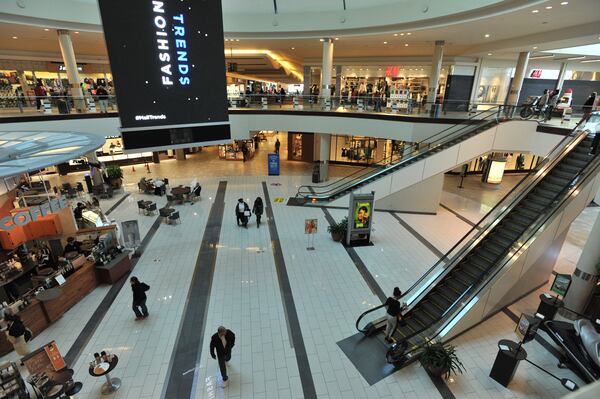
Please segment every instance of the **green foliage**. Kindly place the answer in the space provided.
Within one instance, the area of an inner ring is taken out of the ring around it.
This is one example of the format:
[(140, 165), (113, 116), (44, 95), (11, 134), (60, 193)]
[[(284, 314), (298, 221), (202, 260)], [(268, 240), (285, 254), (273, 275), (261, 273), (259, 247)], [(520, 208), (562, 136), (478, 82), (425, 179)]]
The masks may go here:
[(421, 364), (434, 372), (439, 372), (441, 376), (445, 379), (449, 378), (451, 374), (463, 373), (465, 369), (463, 364), (458, 358), (456, 354), (456, 348), (451, 345), (444, 345), (440, 342), (436, 342), (434, 343), (427, 343), (420, 358)]
[(340, 223), (335, 223), (328, 226), (327, 229), (328, 232), (334, 234), (339, 234), (343, 237), (345, 237), (347, 232), (348, 222), (348, 218), (346, 217), (339, 222)]
[(108, 178), (112, 180), (115, 179), (119, 179), (123, 178), (123, 173), (122, 168), (118, 165), (111, 165), (107, 167), (107, 174)]

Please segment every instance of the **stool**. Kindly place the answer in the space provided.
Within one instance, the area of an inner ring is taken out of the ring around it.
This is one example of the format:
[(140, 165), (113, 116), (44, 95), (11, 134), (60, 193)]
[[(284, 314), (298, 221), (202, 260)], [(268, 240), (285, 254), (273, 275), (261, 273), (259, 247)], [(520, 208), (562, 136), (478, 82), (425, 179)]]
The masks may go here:
[(64, 398), (72, 398), (82, 389), (83, 385), (81, 382), (75, 382), (73, 385), (65, 390), (65, 394)]

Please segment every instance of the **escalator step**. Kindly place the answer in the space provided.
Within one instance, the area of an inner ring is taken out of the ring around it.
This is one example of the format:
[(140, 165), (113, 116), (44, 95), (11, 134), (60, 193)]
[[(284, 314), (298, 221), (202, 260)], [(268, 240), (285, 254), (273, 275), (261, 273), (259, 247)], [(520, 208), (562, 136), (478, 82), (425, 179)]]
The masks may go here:
[(416, 312), (414, 316), (415, 320), (419, 322), (423, 327), (427, 327), (434, 323), (434, 319), (429, 317), (426, 312), (425, 312), (420, 309)]
[(512, 232), (503, 229), (497, 232), (498, 235), (511, 243), (511, 244), (518, 239), (521, 235), (522, 234), (512, 234)]
[(561, 170), (555, 168), (552, 172), (552, 174), (557, 176), (561, 178), (567, 179), (570, 181), (577, 175), (574, 173), (568, 172)]
[(460, 269), (453, 271), (452, 276), (458, 281), (462, 284), (467, 287), (471, 286), (475, 281), (477, 281), (479, 276), (477, 272), (472, 270), (474, 269), (477, 270), (475, 266), (464, 263)]
[(506, 252), (506, 248), (493, 240), (493, 238), (489, 238), (482, 247), (484, 248), (495, 255), (496, 257), (500, 257), (502, 255)]
[(522, 201), (522, 203), (518, 205), (520, 206), (531, 211), (535, 213), (539, 213), (545, 210), (547, 208), (544, 206), (528, 200), (526, 201)]
[[(572, 159), (574, 159), (586, 162), (586, 164), (589, 160), (593, 157), (587, 154), (589, 153), (585, 152), (579, 152), (575, 151), (570, 153), (568, 157)], [(581, 148), (579, 147), (575, 150), (580, 149), (584, 151), (585, 151), (585, 148)]]
[(443, 280), (444, 284), (453, 292), (453, 297), (458, 298), (470, 285), (471, 284), (466, 284), (452, 277), (449, 277)]
[(437, 290), (437, 295), (432, 295), (430, 299), (434, 304), (437, 307), (443, 311), (447, 310), (451, 305), (452, 305), (453, 301), (451, 301), (445, 297), (442, 291), (446, 291), (444, 290)]
[(442, 302), (447, 303), (447, 307), (449, 307), (455, 302), (458, 297), (455, 294), (451, 289), (444, 285), (439, 287), (441, 288), (437, 291), (437, 296), (439, 299), (439, 301), (444, 301)]
[(544, 180), (539, 186), (544, 189), (552, 192), (556, 194), (557, 194), (563, 190), (564, 186), (555, 184), (550, 182), (545, 179)]
[(501, 236), (497, 234), (494, 234), (489, 240), (493, 240), (495, 244), (504, 248), (506, 248), (506, 250), (508, 250), (514, 241), (511, 240), (505, 237)]
[(474, 256), (480, 257), (482, 261), (488, 263), (493, 263), (497, 260), (497, 256), (493, 253), (480, 246), (475, 252)]
[(566, 163), (560, 163), (555, 169), (560, 170), (558, 171), (563, 171), (566, 173), (571, 173), (574, 175), (578, 174), (580, 170), (580, 168), (573, 166), (565, 164)]
[(543, 188), (536, 187), (536, 189), (532, 192), (537, 195), (545, 198), (549, 200), (553, 201), (556, 195), (556, 194), (550, 191), (542, 189)]
[(514, 212), (515, 212), (531, 222), (532, 222), (538, 218), (540, 212), (536, 212), (521, 205), (519, 205), (515, 208)]
[(567, 185), (570, 181), (570, 179), (564, 179), (551, 174), (547, 176), (546, 177), (544, 180), (553, 184), (563, 187)]
[(444, 309), (442, 309), (438, 308), (431, 300), (422, 304), (422, 308), (424, 312), (426, 312), (428, 316), (432, 318), (434, 320), (439, 320), (439, 319), (443, 313)]
[(568, 159), (564, 160), (564, 163), (568, 165), (572, 165), (581, 169), (581, 168), (586, 167), (584, 166), (588, 163), (586, 161), (576, 160), (578, 159), (566, 158)]
[(553, 202), (553, 199), (545, 197), (538, 195), (531, 195), (531, 197), (528, 196), (528, 200), (540, 206), (544, 209), (550, 204)]
[(470, 283), (477, 281), (481, 276), (483, 272), (487, 270), (487, 266), (473, 261), (473, 257), (470, 257), (468, 262), (461, 265), (461, 269), (457, 271), (458, 275), (462, 278), (468, 278)]
[(526, 229), (530, 226), (530, 222), (527, 221), (519, 217), (515, 214), (516, 215), (511, 214), (506, 218), (505, 219), (504, 223), (515, 224), (520, 226), (521, 228)]

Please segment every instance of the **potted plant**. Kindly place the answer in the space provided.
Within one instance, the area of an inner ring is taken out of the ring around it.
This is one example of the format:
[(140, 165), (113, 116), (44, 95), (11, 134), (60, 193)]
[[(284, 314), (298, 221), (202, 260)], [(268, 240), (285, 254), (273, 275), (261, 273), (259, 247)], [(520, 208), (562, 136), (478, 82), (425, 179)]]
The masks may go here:
[(451, 345), (445, 345), (440, 342), (436, 342), (432, 343), (427, 343), (420, 358), (421, 364), (430, 371), (430, 373), (436, 376), (442, 377), (445, 379), (449, 378), (451, 374), (457, 375), (456, 374), (461, 373), (465, 370), (464, 366), (457, 356), (455, 347)]
[(337, 242), (338, 242), (345, 238), (347, 231), (348, 219), (346, 216), (343, 220), (338, 223), (334, 223), (329, 226), (328, 226), (327, 230), (331, 235), (332, 239)]
[(109, 167), (108, 165), (106, 172), (111, 185), (113, 188), (118, 189), (122, 186), (123, 171), (119, 165), (110, 165)]

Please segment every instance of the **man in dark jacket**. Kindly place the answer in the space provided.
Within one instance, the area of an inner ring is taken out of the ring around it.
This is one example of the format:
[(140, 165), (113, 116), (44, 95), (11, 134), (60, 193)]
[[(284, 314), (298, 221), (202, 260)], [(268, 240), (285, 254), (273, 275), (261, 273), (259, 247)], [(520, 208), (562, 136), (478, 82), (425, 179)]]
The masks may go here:
[[(230, 330), (220, 325), (217, 332), (211, 337), (210, 350), (211, 357), (218, 360), (220, 370), (223, 380), (223, 386), (227, 386), (227, 380), (228, 380), (226, 363), (231, 359), (231, 351), (235, 344), (235, 334)], [(216, 355), (214, 354), (216, 349)]]
[[(133, 303), (132, 308), (136, 316), (136, 320), (141, 320), (147, 318), (149, 314), (146, 306), (146, 302), (147, 298), (146, 293), (150, 288), (147, 284), (140, 282), (137, 277), (131, 277), (130, 281), (132, 289), (133, 295)], [(141, 313), (139, 309), (139, 308), (141, 308)]]
[(250, 209), (247, 203), (241, 198), (237, 202), (235, 210), (238, 227), (241, 223), (246, 229), (248, 224)]

